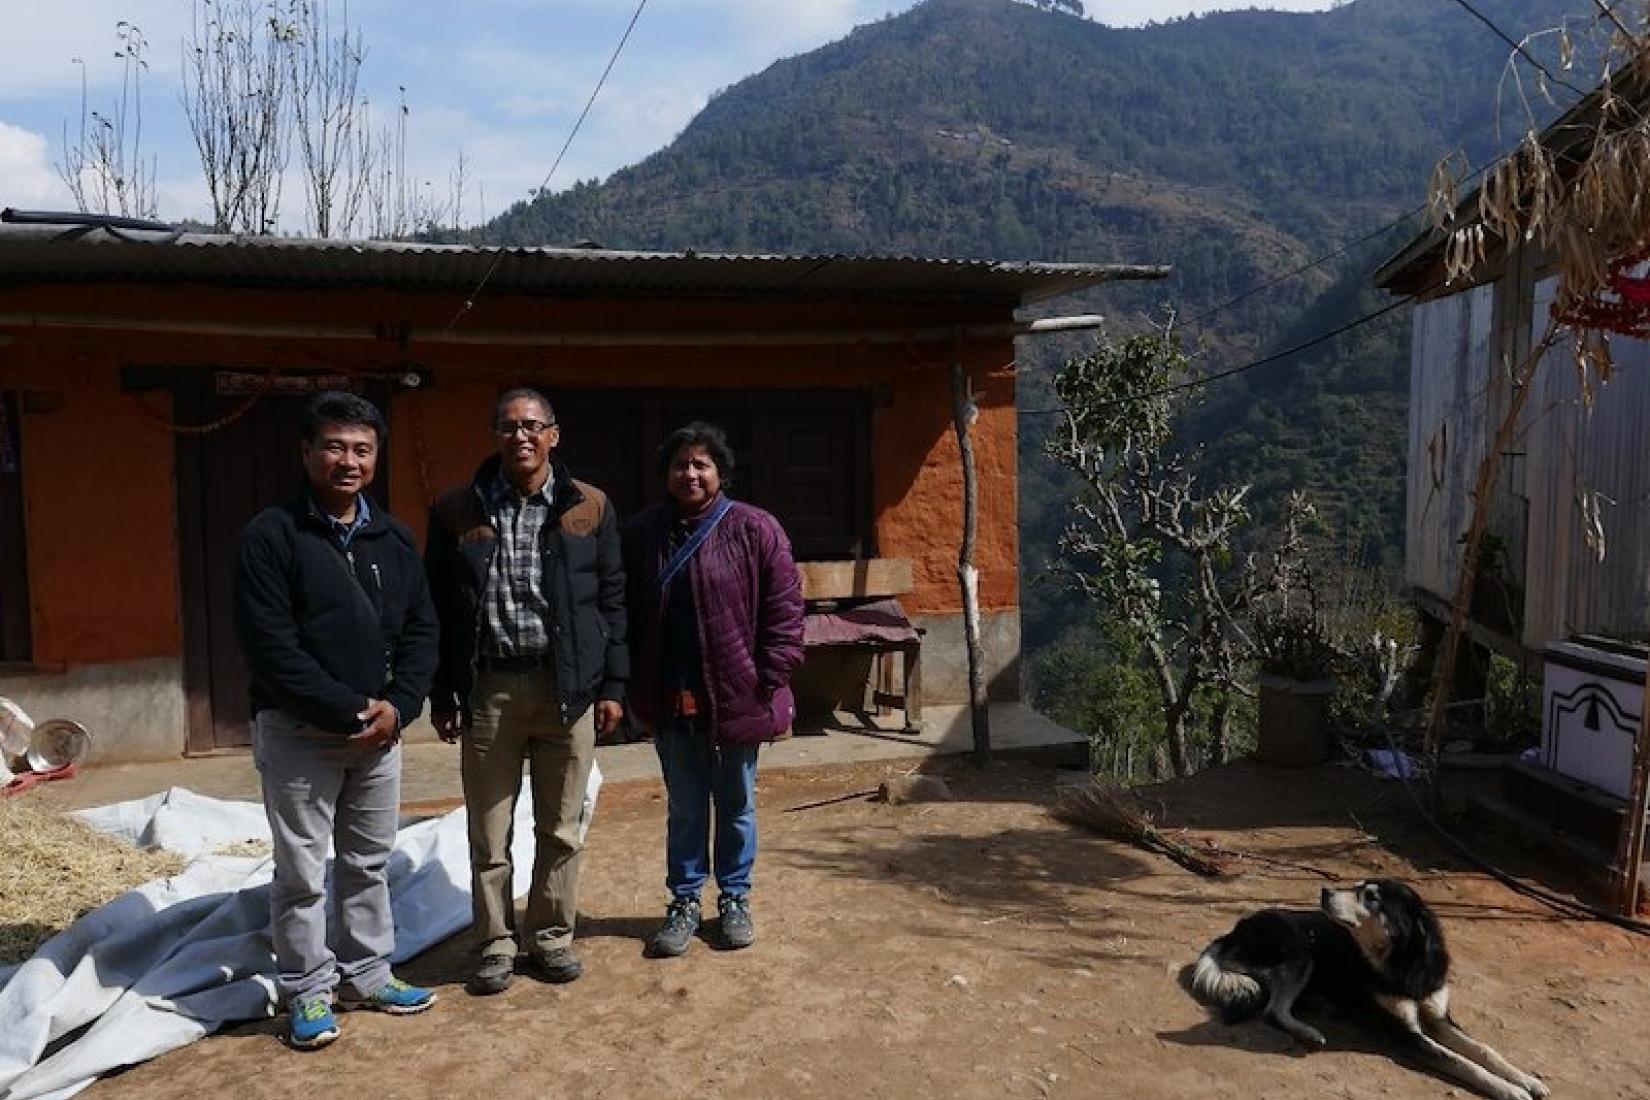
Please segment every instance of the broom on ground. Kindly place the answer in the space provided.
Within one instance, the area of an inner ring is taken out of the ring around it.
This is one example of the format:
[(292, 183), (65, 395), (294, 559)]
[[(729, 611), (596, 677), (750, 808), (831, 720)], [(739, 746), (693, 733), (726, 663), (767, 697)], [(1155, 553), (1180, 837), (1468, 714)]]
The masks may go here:
[(1051, 811), (1057, 819), (1165, 856), (1188, 870), (1209, 877), (1222, 877), (1233, 873), (1228, 859), (1214, 850), (1198, 846), (1164, 832), (1155, 825), (1150, 816), (1126, 790), (1096, 778), (1087, 784), (1061, 791)]

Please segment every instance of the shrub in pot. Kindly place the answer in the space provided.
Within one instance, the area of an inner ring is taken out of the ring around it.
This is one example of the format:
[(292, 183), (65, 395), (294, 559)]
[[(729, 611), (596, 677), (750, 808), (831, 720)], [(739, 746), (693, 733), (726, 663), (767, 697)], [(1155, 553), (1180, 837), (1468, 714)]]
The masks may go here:
[(1277, 766), (1311, 766), (1322, 762), (1329, 755), (1330, 741), (1326, 719), (1327, 705), (1335, 689), (1335, 674), (1343, 656), (1313, 607), (1258, 608), (1252, 618), (1260, 664), (1257, 760)]

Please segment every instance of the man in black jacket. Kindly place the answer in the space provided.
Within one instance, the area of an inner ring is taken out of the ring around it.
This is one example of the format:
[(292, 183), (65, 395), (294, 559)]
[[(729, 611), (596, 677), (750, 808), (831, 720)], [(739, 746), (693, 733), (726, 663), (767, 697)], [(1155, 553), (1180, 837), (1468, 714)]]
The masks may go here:
[[(338, 1035), (332, 1002), (400, 1014), (423, 1011), (435, 995), (394, 978), (388, 963), (395, 939), (386, 872), (398, 822), (402, 728), (420, 714), (437, 662), (437, 623), (412, 535), (366, 496), (387, 429), (373, 404), (349, 393), (325, 393), (305, 408), (301, 452), (305, 481), (295, 500), (263, 510), (243, 531), (238, 548), (233, 599), (237, 631), (251, 675), (255, 755), (273, 838), (272, 930), (280, 995), (291, 1011), (289, 1042), (302, 1050), (323, 1046)], [(336, 847), (333, 886), (336, 920), (329, 931), (324, 875), (329, 841)]]
[[(441, 658), (431, 698), (432, 719), (444, 740), (462, 740), (461, 770), (469, 821), (475, 935), (481, 958), (469, 990), (477, 994), (499, 993), (509, 984), (519, 946), (541, 978), (555, 983), (577, 980), (583, 967), (571, 949), (584, 830), (583, 806), (597, 737), (618, 727), (629, 670), (623, 572), (616, 515), (603, 492), (573, 477), (553, 455), (561, 434), (548, 400), (535, 390), (505, 392), (495, 405), (492, 429), (497, 450), (470, 481), (445, 494), (431, 510), (425, 560), (441, 626)], [(516, 933), (509, 846), (524, 762), (530, 765), (536, 846), (524, 926)]]

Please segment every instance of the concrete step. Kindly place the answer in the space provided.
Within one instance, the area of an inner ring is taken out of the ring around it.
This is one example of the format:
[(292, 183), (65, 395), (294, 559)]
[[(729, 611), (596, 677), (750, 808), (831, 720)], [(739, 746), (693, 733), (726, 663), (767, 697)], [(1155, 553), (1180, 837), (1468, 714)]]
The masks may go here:
[[(1503, 795), (1485, 793), (1469, 797), (1467, 805), (1468, 813), (1509, 833), (1522, 844), (1540, 851), (1583, 877), (1594, 904), (1609, 905), (1615, 888), (1615, 843), (1613, 837), (1608, 845), (1599, 844), (1590, 838), (1569, 833), (1557, 826), (1547, 814), (1517, 805)], [(1639, 903), (1641, 912), (1650, 902), (1650, 863), (1641, 864)]]
[(1516, 760), (1508, 763), (1501, 773), (1502, 794), (1507, 802), (1538, 819), (1548, 822), (1550, 827), (1613, 854), (1616, 849), (1626, 805), (1625, 800), (1590, 785), (1559, 774), (1532, 762)]

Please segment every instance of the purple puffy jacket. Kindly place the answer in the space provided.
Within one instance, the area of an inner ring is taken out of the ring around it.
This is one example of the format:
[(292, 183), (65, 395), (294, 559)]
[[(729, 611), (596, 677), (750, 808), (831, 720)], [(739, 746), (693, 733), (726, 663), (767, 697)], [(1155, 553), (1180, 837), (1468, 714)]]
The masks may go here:
[[(803, 658), (803, 602), (800, 579), (786, 534), (771, 513), (737, 501), (686, 566), (698, 615), (703, 678), (713, 732), (719, 741), (742, 744), (768, 741), (788, 730), (795, 717), (795, 702), (788, 682)], [(664, 620), (654, 581), (668, 557), (668, 534), (676, 514), (668, 501), (645, 508), (625, 524), (623, 540), (633, 673), (627, 701), (632, 718), (644, 729), (656, 732), (664, 711), (661, 642)]]

